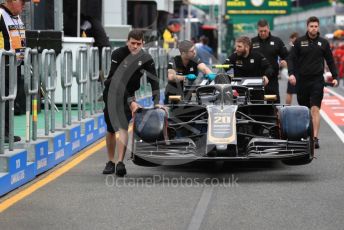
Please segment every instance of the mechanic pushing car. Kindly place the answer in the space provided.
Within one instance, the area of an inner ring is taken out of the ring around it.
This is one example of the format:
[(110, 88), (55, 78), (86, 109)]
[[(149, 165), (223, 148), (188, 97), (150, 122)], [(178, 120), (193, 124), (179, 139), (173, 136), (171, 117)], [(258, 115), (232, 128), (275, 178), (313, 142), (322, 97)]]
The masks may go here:
[(132, 159), (134, 164), (144, 166), (171, 165), (185, 164), (194, 161), (205, 161), (214, 162), (218, 161), (279, 160), (288, 165), (301, 165), (308, 164), (314, 159), (314, 151), (312, 121), (309, 109), (304, 106), (283, 106), (273, 103), (265, 103), (276, 99), (275, 95), (271, 97), (264, 94), (264, 83), (267, 84), (273, 70), (265, 57), (259, 53), (250, 50), (251, 39), (247, 37), (239, 37), (236, 42), (236, 52), (230, 56), (226, 65), (216, 65), (212, 68), (228, 68), (233, 67), (236, 77), (231, 78), (225, 73), (218, 73), (214, 82), (184, 88), (184, 92), (190, 91), (195, 92), (195, 102), (179, 98), (177, 103), (165, 104), (167, 112), (157, 109), (141, 109), (135, 115), (133, 129), (133, 138)]
[[(288, 51), (283, 42), (280, 38), (271, 35), (269, 25), (265, 19), (260, 19), (257, 24), (258, 35), (252, 39), (252, 49), (261, 53), (265, 56), (273, 68), (273, 75), (269, 77), (269, 84), (265, 88), (265, 94), (273, 94), (277, 95), (277, 103), (280, 103), (279, 86), (278, 82), (279, 64), (284, 67), (286, 64), (286, 59), (288, 55)], [(278, 62), (278, 58), (280, 58), (280, 63)]]
[[(155, 107), (159, 107), (160, 90), (159, 89), (159, 80), (156, 73), (154, 61), (151, 56), (142, 50), (144, 33), (140, 30), (133, 30), (128, 33), (127, 45), (116, 49), (112, 54), (111, 61), (111, 67), (108, 78), (105, 82), (105, 87), (103, 95), (105, 104), (104, 115), (107, 126), (106, 142), (107, 146), (107, 152), (109, 160), (102, 174), (113, 174), (116, 170), (116, 175), (123, 176), (127, 173), (123, 160), (125, 155), (128, 138), (128, 123), (137, 109), (141, 107), (135, 100), (135, 91), (140, 88), (140, 80), (145, 70), (146, 72), (148, 81), (151, 85), (152, 91), (152, 95)], [(118, 160), (117, 167), (115, 167), (114, 158), (116, 143), (116, 137), (115, 132), (119, 131), (118, 152)]]
[[(224, 64), (229, 64), (234, 70), (234, 77), (255, 77), (262, 76), (264, 84), (266, 86), (273, 75), (273, 71), (272, 67), (266, 58), (260, 53), (251, 50), (251, 42), (250, 38), (245, 36), (240, 36), (242, 37), (237, 38), (235, 44), (235, 52), (230, 55), (225, 61)], [(225, 70), (228, 71), (227, 67)]]
[(333, 86), (338, 86), (337, 76), (337, 72), (333, 56), (328, 41), (319, 35), (319, 19), (313, 16), (307, 19), (307, 31), (305, 35), (296, 40), (288, 58), (288, 65), (289, 81), (292, 85), (296, 85), (295, 71), (298, 70), (298, 86), (297, 99), (299, 104), (306, 106), (311, 109), (312, 119), (314, 131), (314, 144), (315, 148), (320, 148), (318, 136), (320, 125), (320, 108), (323, 97), (324, 79), (323, 75), (324, 71), (324, 59), (325, 59), (333, 78), (332, 82)]
[(184, 95), (184, 82), (186, 79), (190, 81), (195, 81), (200, 70), (210, 81), (214, 80), (216, 76), (205, 64), (201, 62), (199, 58), (196, 58), (196, 48), (193, 42), (186, 40), (180, 42), (178, 47), (181, 54), (176, 56), (169, 61), (168, 70), (168, 83), (166, 87), (165, 94), (165, 98), (164, 103), (167, 104), (169, 103), (169, 95)]

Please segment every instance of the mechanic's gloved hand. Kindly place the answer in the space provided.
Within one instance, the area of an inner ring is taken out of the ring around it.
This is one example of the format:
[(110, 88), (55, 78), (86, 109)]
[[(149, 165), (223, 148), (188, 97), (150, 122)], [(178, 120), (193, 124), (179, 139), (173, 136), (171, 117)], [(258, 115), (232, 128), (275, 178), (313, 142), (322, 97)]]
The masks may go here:
[(205, 77), (206, 78), (210, 80), (208, 81), (212, 81), (216, 78), (217, 74), (215, 73), (208, 73), (210, 74), (206, 74)]
[(194, 74), (188, 74), (185, 76), (188, 80), (192, 81), (196, 79), (198, 77)]

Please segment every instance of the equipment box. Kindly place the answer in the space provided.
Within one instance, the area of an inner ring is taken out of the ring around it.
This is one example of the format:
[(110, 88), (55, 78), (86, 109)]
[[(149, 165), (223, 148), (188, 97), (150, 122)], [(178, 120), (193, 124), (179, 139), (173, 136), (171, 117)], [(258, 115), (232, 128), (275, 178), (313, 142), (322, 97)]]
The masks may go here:
[(26, 33), (26, 37), (27, 47), (33, 48), (37, 48), (39, 53), (40, 53), (45, 49), (54, 49), (57, 55), (61, 52), (62, 46), (62, 31), (44, 30), (27, 30)]

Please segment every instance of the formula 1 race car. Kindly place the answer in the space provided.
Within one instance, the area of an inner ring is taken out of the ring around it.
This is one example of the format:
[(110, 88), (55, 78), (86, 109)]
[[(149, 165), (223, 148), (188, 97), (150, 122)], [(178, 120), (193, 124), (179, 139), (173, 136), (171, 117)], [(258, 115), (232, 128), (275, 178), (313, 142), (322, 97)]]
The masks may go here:
[[(134, 130), (132, 152), (132, 159), (135, 164), (144, 166), (185, 164), (194, 161), (238, 161), (261, 160), (280, 160), (287, 165), (301, 165), (310, 163), (314, 156), (313, 130), (311, 114), (308, 108), (303, 106), (290, 106), (274, 104), (275, 95), (264, 95), (264, 89), (262, 78), (230, 78), (224, 74), (220, 74), (216, 77), (215, 84), (185, 86), (185, 95), (170, 96), (170, 104), (166, 105), (166, 109), (143, 109), (136, 113), (134, 120)], [(229, 79), (224, 82), (220, 79)]]

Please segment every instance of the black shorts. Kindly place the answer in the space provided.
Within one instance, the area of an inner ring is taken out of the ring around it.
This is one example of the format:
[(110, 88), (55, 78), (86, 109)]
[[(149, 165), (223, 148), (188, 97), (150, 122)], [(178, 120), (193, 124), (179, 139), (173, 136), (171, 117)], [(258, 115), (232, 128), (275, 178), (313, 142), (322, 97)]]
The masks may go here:
[(265, 94), (270, 95), (276, 95), (277, 97), (277, 101), (273, 102), (276, 103), (280, 103), (279, 86), (278, 82), (278, 78), (277, 77), (273, 79), (275, 80), (270, 80), (267, 86), (265, 86), (264, 91)]
[(307, 106), (309, 108), (313, 107), (311, 106), (316, 106), (320, 108), (323, 97), (324, 82), (322, 81), (313, 81), (315, 82), (311, 82), (303, 83), (299, 85), (298, 86), (297, 100), (299, 105)]
[(287, 93), (290, 94), (296, 94), (297, 93), (296, 86), (297, 85), (291, 85), (289, 81), (288, 82), (287, 89)]
[[(120, 130), (118, 129), (123, 129), (127, 130), (128, 128), (129, 123), (132, 118), (132, 115), (129, 107), (126, 103), (122, 103), (118, 105), (113, 106), (113, 108), (117, 108), (116, 110), (109, 114), (108, 103), (107, 105), (108, 97), (108, 90), (106, 87), (103, 93), (103, 98), (105, 105), (103, 112), (104, 112), (104, 116), (107, 127), (107, 131), (111, 133), (115, 133), (116, 132)], [(115, 101), (115, 99), (113, 103), (117, 103)], [(110, 115), (114, 117), (111, 117), (110, 119)]]

